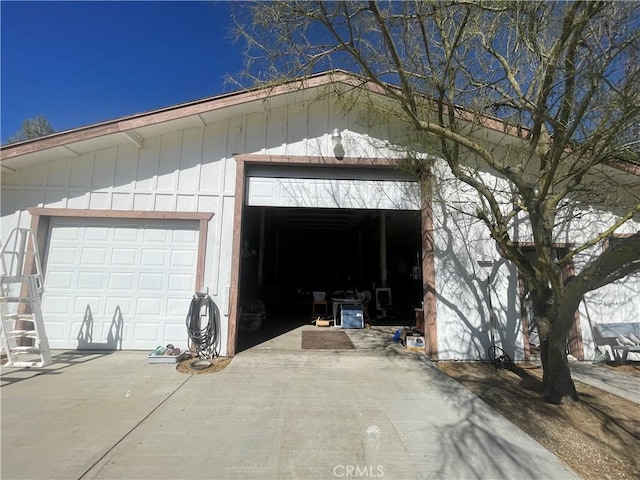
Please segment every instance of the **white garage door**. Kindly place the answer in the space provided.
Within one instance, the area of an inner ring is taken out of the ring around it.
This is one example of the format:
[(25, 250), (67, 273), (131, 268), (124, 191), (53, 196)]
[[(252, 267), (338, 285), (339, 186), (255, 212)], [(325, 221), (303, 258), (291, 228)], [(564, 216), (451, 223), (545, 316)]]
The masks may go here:
[(406, 210), (419, 210), (421, 205), (420, 198), (420, 186), (418, 182), (403, 181), (359, 180), (337, 179), (249, 177), (247, 192), (247, 205), (254, 206), (302, 207), (313, 208), (332, 208)]
[(43, 314), (51, 348), (67, 349), (130, 349), (153, 350), (156, 346), (171, 343), (182, 348), (187, 346), (185, 319), (195, 286), (198, 239), (197, 221), (63, 218), (52, 218), (50, 228), (50, 236), (46, 262)]

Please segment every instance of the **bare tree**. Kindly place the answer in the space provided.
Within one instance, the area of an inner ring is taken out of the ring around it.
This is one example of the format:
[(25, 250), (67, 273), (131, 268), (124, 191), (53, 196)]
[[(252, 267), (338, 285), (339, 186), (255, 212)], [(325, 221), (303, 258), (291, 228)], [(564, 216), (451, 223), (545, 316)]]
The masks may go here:
[(36, 138), (54, 133), (54, 130), (45, 116), (40, 115), (36, 117), (26, 119), (22, 124), (22, 129), (14, 135), (8, 138), (7, 143), (13, 143)]
[[(639, 220), (640, 204), (638, 138), (628, 136), (640, 121), (640, 5), (629, 2), (510, 2), (458, 1), (432, 2), (419, 0), (402, 2), (258, 2), (238, 5), (234, 16), (236, 33), (247, 45), (245, 74), (254, 81), (282, 81), (337, 67), (356, 73), (396, 103), (394, 113), (412, 127), (446, 164), (451, 175), (474, 190), (480, 200), (469, 213), (485, 224), (503, 255), (514, 264), (529, 286), (534, 314), (540, 327), (545, 399), (555, 403), (577, 398), (566, 357), (566, 342), (582, 295), (640, 270), (640, 230), (603, 252), (595, 248), (622, 226)], [(596, 233), (558, 254), (554, 246), (559, 232), (575, 217), (575, 211), (600, 209), (616, 212), (614, 219)], [(528, 256), (515, 233), (515, 224), (525, 222), (536, 253)], [(586, 252), (591, 255), (569, 279), (565, 269)], [(502, 137), (486, 135), (486, 126), (500, 124)], [(502, 180), (498, 189), (480, 173), (487, 172)], [(423, 168), (425, 183), (431, 181), (433, 169)]]

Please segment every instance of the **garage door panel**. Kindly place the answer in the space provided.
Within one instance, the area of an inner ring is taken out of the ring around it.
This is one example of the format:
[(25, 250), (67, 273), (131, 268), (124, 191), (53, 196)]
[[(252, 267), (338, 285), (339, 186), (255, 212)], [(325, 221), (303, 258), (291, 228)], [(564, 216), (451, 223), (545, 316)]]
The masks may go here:
[(68, 337), (68, 333), (66, 333), (70, 330), (70, 326), (68, 323), (60, 321), (47, 321), (46, 326), (46, 331), (48, 339), (51, 343), (52, 341), (61, 342), (66, 341)]
[(84, 231), (84, 243), (96, 242), (103, 243), (109, 241), (109, 230), (99, 227), (87, 227)]
[(166, 266), (166, 250), (150, 249), (142, 249), (142, 256), (141, 267), (149, 267)]
[(163, 306), (163, 300), (157, 297), (138, 297), (136, 300), (136, 316), (140, 316), (151, 315), (158, 316), (162, 314)]
[(170, 273), (169, 276), (168, 287), (169, 291), (178, 292), (183, 292), (188, 295), (193, 294), (192, 287), (195, 283), (195, 275), (191, 274), (186, 274)]
[(77, 255), (78, 249), (73, 247), (55, 247), (51, 248), (49, 257), (50, 257), (49, 265), (55, 266), (60, 265), (75, 265), (77, 261)]
[(247, 193), (246, 201), (248, 206), (267, 206), (325, 208), (348, 208), (371, 209), (408, 210), (419, 210), (421, 205), (420, 187), (418, 182), (408, 181), (330, 179), (314, 178), (311, 174), (310, 178), (293, 178), (252, 176), (248, 178)]
[(148, 291), (154, 291), (159, 292), (165, 290), (165, 286), (164, 283), (166, 279), (166, 274), (160, 272), (156, 273), (141, 273), (139, 277), (139, 281), (138, 290), (143, 292)]
[(109, 322), (107, 321), (101, 322), (100, 329), (100, 336), (99, 341), (103, 343), (115, 343), (120, 341), (119, 335), (122, 334), (117, 330), (120, 328), (118, 324), (115, 319)]
[(137, 276), (135, 273), (123, 272), (111, 272), (109, 275), (108, 290), (113, 291), (132, 291), (135, 287), (137, 283)]
[(128, 315), (132, 314), (133, 299), (125, 297), (106, 297), (106, 312), (113, 312), (114, 319), (118, 315), (128, 316)]
[(107, 276), (104, 272), (79, 272), (78, 279), (77, 290), (101, 290), (105, 288), (106, 284), (106, 280)]
[(167, 298), (167, 315), (178, 316), (181, 318), (181, 323), (183, 326), (185, 325), (186, 317), (189, 307), (190, 307), (191, 297), (182, 296), (182, 297)]
[(170, 267), (195, 267), (196, 260), (197, 256), (193, 250), (173, 250), (171, 254)]
[(160, 328), (160, 324), (156, 322), (148, 322), (144, 323), (142, 322), (138, 322), (134, 325), (133, 334), (133, 340), (141, 342), (157, 342), (161, 337), (159, 334), (161, 333)]
[(172, 343), (177, 346), (182, 345), (187, 345), (187, 337), (185, 325), (183, 322), (175, 322), (173, 323), (166, 323), (164, 326), (164, 337), (168, 340), (167, 343)]
[(76, 296), (74, 302), (74, 306), (73, 313), (77, 315), (78, 314), (82, 314), (86, 316), (98, 315), (102, 315), (102, 307), (101, 303), (102, 297), (98, 296)]
[(42, 305), (43, 312), (45, 311), (49, 314), (54, 314), (52, 315), (69, 313), (73, 304), (73, 299), (71, 296), (59, 295), (55, 295), (47, 292), (44, 297)]
[(137, 228), (119, 227), (115, 227), (113, 235), (114, 235), (114, 242), (122, 243), (127, 242), (136, 243), (139, 239), (139, 231)]
[(143, 241), (148, 244), (156, 243), (160, 243), (165, 244), (168, 240), (168, 236), (167, 238), (168, 233), (164, 230), (156, 229), (148, 229), (143, 232)]
[(64, 241), (77, 242), (82, 240), (81, 235), (81, 229), (78, 227), (71, 224), (62, 229), (54, 230), (51, 235), (51, 239), (56, 242), (60, 241)]
[(49, 275), (48, 281), (48, 285), (47, 285), (49, 289), (71, 289), (77, 285), (77, 281), (76, 276), (74, 272), (68, 271), (56, 271)]
[(81, 250), (80, 265), (95, 266), (105, 266), (108, 256), (107, 248), (83, 247)]
[(196, 242), (197, 242), (198, 238), (198, 232), (192, 230), (178, 229), (173, 232), (173, 236), (172, 241), (175, 244), (182, 244), (191, 245)]
[(111, 262), (111, 266), (119, 266), (117, 265), (129, 266), (138, 265), (137, 256), (137, 250), (133, 248), (123, 248), (115, 247), (112, 249)]
[(195, 286), (198, 234), (198, 223), (193, 221), (150, 220), (86, 219), (53, 218), (46, 261), (45, 294), (43, 304), (43, 311), (51, 348), (114, 349), (152, 349), (159, 345), (173, 343), (183, 348), (188, 344), (184, 321)]

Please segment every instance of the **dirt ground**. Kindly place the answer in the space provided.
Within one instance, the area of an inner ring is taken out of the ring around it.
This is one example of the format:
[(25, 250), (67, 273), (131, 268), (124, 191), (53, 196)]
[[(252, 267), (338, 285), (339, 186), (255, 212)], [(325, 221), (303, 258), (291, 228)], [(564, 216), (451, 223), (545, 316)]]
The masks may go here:
[(180, 362), (176, 366), (176, 370), (181, 373), (190, 374), (200, 374), (213, 373), (223, 369), (231, 362), (231, 359), (226, 357), (217, 357), (209, 361), (211, 365), (205, 368), (198, 368), (193, 364), (200, 360), (197, 358), (188, 358)]
[[(508, 419), (565, 462), (585, 479), (638, 479), (640, 474), (640, 405), (585, 384), (576, 381), (580, 401), (573, 405), (554, 405), (546, 403), (541, 399), (542, 383), (541, 367), (528, 364), (519, 364), (511, 371), (494, 369), (490, 364), (482, 363), (439, 362), (438, 367), (477, 395)], [(640, 362), (621, 366), (605, 365), (601, 368), (611, 368), (640, 377)]]

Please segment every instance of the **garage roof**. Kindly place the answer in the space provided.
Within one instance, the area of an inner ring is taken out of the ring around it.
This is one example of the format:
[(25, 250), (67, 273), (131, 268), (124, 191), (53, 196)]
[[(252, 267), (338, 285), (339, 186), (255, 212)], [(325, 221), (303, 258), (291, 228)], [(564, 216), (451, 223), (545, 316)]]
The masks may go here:
[[(12, 172), (30, 165), (68, 157), (76, 157), (95, 150), (131, 142), (141, 148), (146, 139), (181, 129), (199, 127), (233, 116), (264, 109), (263, 102), (268, 98), (272, 106), (286, 103), (289, 95), (299, 91), (320, 87), (334, 83), (346, 83), (353, 86), (355, 80), (361, 84), (362, 80), (344, 71), (336, 70), (279, 85), (254, 88), (207, 98), (74, 129), (55, 133), (43, 137), (5, 145), (0, 148), (0, 165), (4, 172)], [(233, 114), (228, 110), (233, 108)]]

